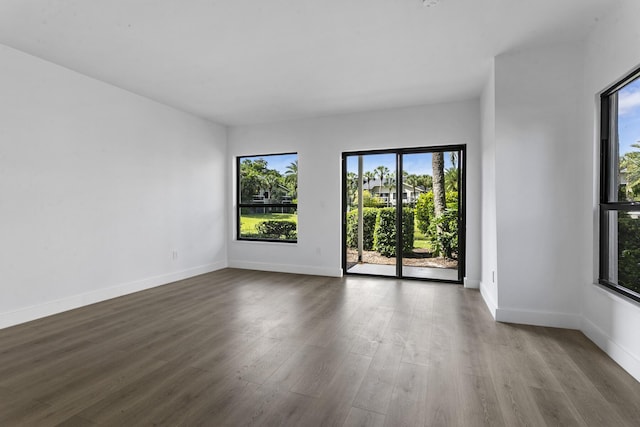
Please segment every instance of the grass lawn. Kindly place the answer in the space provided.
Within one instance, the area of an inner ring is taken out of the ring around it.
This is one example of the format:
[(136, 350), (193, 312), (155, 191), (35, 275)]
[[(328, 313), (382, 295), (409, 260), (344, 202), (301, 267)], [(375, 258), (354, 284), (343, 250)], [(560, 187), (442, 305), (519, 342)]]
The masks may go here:
[(431, 251), (431, 246), (430, 244), (423, 233), (416, 226), (414, 230), (414, 243), (413, 247), (415, 248), (419, 248), (426, 249), (430, 251)]
[(241, 214), (241, 235), (250, 234), (256, 234), (257, 232), (256, 227), (260, 222), (268, 220), (285, 221), (292, 221), (297, 223), (297, 214), (279, 213), (269, 213), (265, 214)]
[[(253, 234), (257, 234), (256, 225), (263, 221), (270, 220), (293, 221), (297, 223), (297, 214), (277, 213), (268, 213), (266, 214), (243, 214), (241, 217), (241, 235)], [(431, 250), (431, 246), (425, 236), (416, 226), (414, 232), (414, 248), (418, 248)]]

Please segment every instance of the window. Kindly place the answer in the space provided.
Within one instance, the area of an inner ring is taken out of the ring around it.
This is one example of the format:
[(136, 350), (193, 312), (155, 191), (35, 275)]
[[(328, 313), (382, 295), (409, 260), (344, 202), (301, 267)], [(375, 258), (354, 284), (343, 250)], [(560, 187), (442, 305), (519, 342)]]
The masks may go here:
[(237, 240), (273, 241), (297, 243), (297, 189), (298, 161), (296, 153), (247, 156), (237, 157)]
[(640, 302), (640, 69), (607, 90), (601, 97), (601, 165), (600, 198), (600, 283)]

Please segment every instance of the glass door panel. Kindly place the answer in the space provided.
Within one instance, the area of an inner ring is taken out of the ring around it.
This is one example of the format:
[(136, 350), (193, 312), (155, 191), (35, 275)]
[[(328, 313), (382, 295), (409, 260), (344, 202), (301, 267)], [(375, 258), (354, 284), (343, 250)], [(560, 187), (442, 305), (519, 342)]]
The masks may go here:
[(405, 230), (403, 237), (402, 277), (406, 277), (455, 281), (459, 280), (458, 267), (459, 194), (460, 180), (460, 151), (447, 151), (445, 152), (427, 152), (402, 154), (402, 172), (403, 226)]
[[(396, 166), (396, 154), (371, 154), (362, 155), (348, 156), (346, 160), (346, 199), (347, 203), (346, 222), (346, 268), (349, 273), (371, 274), (386, 276), (397, 276), (395, 252), (395, 228), (396, 208), (394, 187)], [(379, 231), (376, 236), (376, 222)]]

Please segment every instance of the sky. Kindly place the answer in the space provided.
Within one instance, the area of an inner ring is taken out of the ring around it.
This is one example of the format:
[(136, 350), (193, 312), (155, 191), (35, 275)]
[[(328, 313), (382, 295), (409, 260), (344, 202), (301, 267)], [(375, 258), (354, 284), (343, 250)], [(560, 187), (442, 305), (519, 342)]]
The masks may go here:
[(621, 156), (628, 152), (638, 150), (631, 147), (631, 145), (640, 141), (640, 77), (623, 88), (619, 91), (618, 102), (618, 122), (619, 144), (619, 152)]
[(248, 159), (252, 161), (262, 159), (267, 161), (267, 169), (274, 169), (278, 171), (283, 175), (284, 175), (289, 165), (297, 160), (298, 156), (294, 153), (295, 154), (286, 154), (266, 155), (246, 157), (242, 157), (243, 160)]
[[(432, 164), (431, 153), (421, 153), (417, 154), (404, 154), (403, 161), (404, 170), (410, 174), (421, 175), (427, 174), (432, 176)], [(278, 170), (281, 174), (285, 174), (287, 166), (297, 160), (297, 154), (279, 154), (277, 155), (265, 155), (246, 157), (242, 157), (243, 160), (248, 159), (254, 161), (260, 159), (264, 159), (267, 163), (267, 168)], [(363, 156), (363, 172), (372, 171), (379, 166), (386, 166), (391, 172), (395, 171), (395, 154), (374, 154)], [(348, 172), (352, 172), (357, 173), (358, 167), (357, 160), (358, 156), (348, 156), (347, 163)], [(451, 167), (450, 156), (448, 152), (445, 155), (445, 168)]]
[[(421, 153), (417, 154), (403, 154), (403, 167), (409, 174), (422, 175), (432, 175), (432, 158), (431, 153)], [(363, 172), (369, 171), (373, 172), (376, 167), (381, 166), (386, 166), (391, 172), (395, 172), (395, 154), (375, 154), (363, 156)], [(352, 172), (357, 174), (358, 170), (358, 156), (353, 156), (347, 157), (347, 171)], [(445, 159), (445, 168), (451, 168), (450, 153), (446, 152), (444, 157)]]

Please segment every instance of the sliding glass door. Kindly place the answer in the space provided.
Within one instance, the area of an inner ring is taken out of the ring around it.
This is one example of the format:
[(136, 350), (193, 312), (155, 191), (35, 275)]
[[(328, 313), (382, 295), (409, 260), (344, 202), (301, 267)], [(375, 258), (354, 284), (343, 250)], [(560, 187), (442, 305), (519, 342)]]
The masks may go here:
[(462, 283), (464, 273), (464, 146), (449, 146), (414, 149), (402, 149), (362, 152), (343, 153), (343, 268), (346, 273), (421, 279)]

